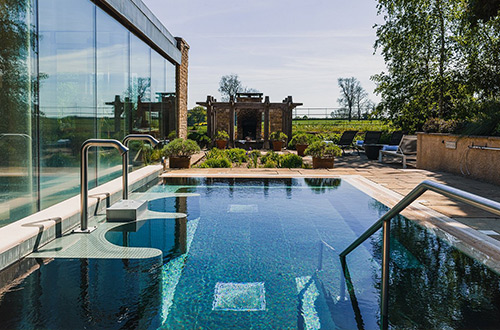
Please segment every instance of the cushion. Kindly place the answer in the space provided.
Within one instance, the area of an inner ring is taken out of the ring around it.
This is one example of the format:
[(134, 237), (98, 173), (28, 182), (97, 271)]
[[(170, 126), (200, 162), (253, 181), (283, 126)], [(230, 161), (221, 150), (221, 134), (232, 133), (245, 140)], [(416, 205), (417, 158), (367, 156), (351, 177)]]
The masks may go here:
[(396, 151), (398, 150), (398, 146), (396, 145), (384, 145), (382, 149), (382, 150), (387, 151)]

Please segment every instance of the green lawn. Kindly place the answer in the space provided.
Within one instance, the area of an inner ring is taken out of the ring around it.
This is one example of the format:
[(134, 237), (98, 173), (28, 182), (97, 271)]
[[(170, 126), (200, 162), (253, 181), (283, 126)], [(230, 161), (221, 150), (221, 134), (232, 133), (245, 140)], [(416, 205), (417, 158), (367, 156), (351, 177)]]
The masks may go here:
[(357, 130), (363, 132), (372, 130), (379, 131), (390, 131), (394, 130), (389, 123), (379, 120), (354, 120), (350, 121), (344, 120), (321, 120), (309, 119), (307, 120), (293, 120), (292, 124), (294, 133), (299, 131), (315, 133), (327, 132), (332, 133), (336, 132), (340, 133), (346, 130)]

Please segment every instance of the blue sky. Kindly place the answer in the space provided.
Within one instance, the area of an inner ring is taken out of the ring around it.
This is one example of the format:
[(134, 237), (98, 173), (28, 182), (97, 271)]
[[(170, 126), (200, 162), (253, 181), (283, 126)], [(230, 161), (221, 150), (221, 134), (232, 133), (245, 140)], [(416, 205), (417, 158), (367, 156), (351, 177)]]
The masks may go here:
[(239, 0), (190, 0), (186, 1), (172, 0), (142, 0), (146, 4), (174, 36), (181, 36), (190, 44), (189, 73), (189, 109), (198, 101), (204, 101), (209, 94), (219, 99), (218, 85), (221, 76), (233, 73), (238, 74), (244, 86), (250, 87), (270, 96), (272, 102), (279, 102), (288, 95), (293, 95), (294, 101), (304, 103), (304, 107), (338, 107), (339, 88), (336, 81), (340, 77), (356, 77), (367, 91), (373, 101), (378, 102), (379, 98), (372, 93), (375, 86), (369, 79), (371, 75), (382, 72), (385, 68), (384, 62), (379, 52), (374, 55), (375, 31), (372, 26), (383, 21), (376, 14), (376, 0)]

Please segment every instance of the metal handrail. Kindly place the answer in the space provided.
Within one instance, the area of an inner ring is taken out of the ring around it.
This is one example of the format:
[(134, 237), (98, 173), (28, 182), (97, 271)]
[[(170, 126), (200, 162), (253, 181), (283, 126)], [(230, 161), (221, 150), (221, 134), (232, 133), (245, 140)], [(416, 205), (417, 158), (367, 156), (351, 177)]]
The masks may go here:
[[(160, 143), (157, 139), (152, 136), (148, 134), (129, 134), (123, 139), (123, 143), (128, 149), (128, 144), (130, 140), (143, 141), (147, 141), (154, 147)], [(123, 201), (128, 199), (128, 166), (128, 154), (123, 157), (123, 165), (124, 173), (122, 177), (122, 184), (123, 186), (122, 197)]]
[(388, 300), (389, 278), (390, 239), (390, 220), (396, 216), (424, 193), (429, 190), (460, 201), (487, 211), (500, 216), (500, 203), (473, 194), (429, 180), (425, 180), (419, 184), (369, 228), (357, 239), (343, 251), (339, 255), (343, 263), (345, 260), (346, 256), (382, 227), (383, 227), (382, 269), (381, 304), (381, 329), (388, 329)]
[[(77, 229), (73, 232), (84, 233), (90, 233), (93, 229), (88, 229), (88, 151), (90, 147), (113, 147), (117, 149), (123, 157), (126, 157), (128, 148), (118, 141), (113, 139), (89, 139), (82, 144), (80, 152), (81, 159), (80, 170), (80, 206), (81, 212), (80, 229)], [(122, 171), (125, 176), (125, 170), (123, 167)]]

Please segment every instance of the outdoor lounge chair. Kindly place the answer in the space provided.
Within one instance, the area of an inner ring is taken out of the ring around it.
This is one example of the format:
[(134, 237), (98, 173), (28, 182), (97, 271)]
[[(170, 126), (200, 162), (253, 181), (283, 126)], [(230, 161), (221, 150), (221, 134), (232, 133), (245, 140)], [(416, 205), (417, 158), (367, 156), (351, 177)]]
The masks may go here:
[(390, 140), (388, 144), (389, 145), (395, 145), (395, 146), (399, 145), (404, 134), (402, 131), (394, 131), (391, 135)]
[(354, 137), (356, 136), (357, 132), (358, 131), (344, 131), (337, 144), (342, 150), (342, 154), (344, 155), (345, 153), (345, 149), (347, 148), (351, 148), (353, 143)]
[(402, 138), (397, 150), (384, 150), (384, 148), (379, 151), (379, 162), (383, 162), (383, 156), (389, 156), (398, 157), (402, 158), (403, 166), (404, 169), (407, 168), (407, 160), (416, 160), (417, 148), (417, 135), (404, 135)]
[(364, 140), (360, 141), (356, 141), (355, 147), (358, 151), (358, 155), (360, 155), (360, 150), (365, 150), (366, 153), (365, 145), (366, 146), (375, 145), (379, 144), (382, 133), (381, 131), (367, 131), (364, 136)]

